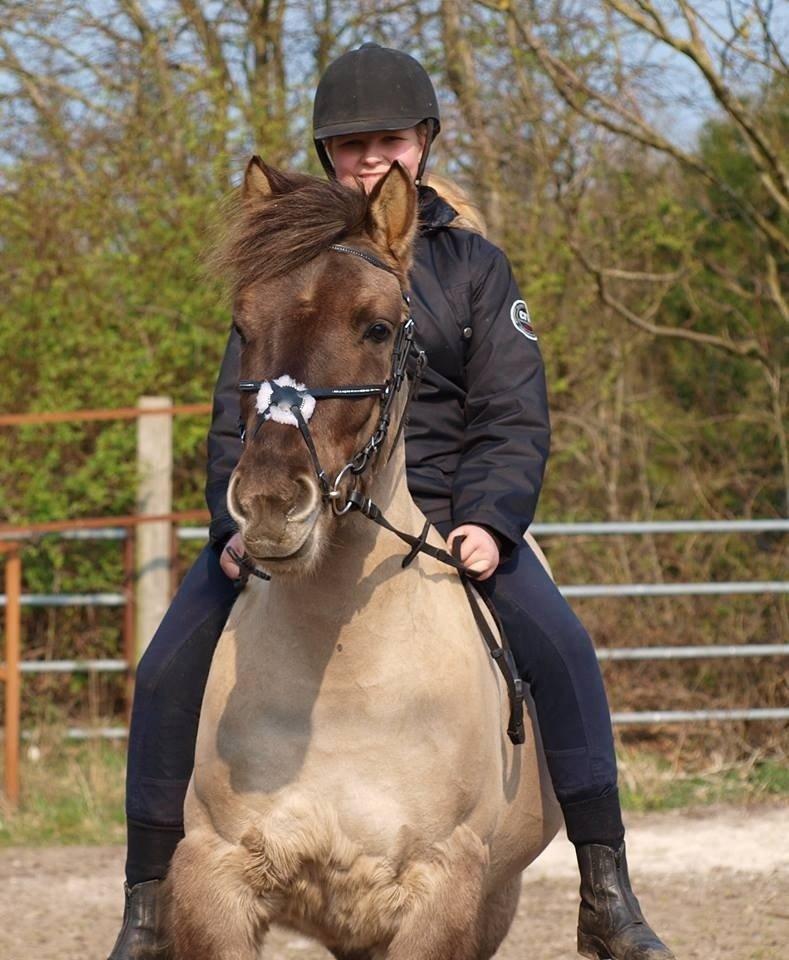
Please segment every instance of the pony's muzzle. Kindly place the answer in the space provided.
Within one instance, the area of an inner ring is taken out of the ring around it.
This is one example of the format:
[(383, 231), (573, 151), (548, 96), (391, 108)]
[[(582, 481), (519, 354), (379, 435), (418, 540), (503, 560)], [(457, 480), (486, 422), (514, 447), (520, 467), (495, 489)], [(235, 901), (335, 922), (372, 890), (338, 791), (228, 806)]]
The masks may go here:
[(277, 557), (290, 555), (300, 548), (311, 533), (320, 512), (322, 500), (317, 482), (307, 474), (300, 474), (293, 478), (279, 483), (275, 489), (261, 489), (256, 485), (244, 483), (244, 477), (235, 473), (228, 487), (227, 502), (229, 511), (237, 523), (250, 552), (258, 556)]

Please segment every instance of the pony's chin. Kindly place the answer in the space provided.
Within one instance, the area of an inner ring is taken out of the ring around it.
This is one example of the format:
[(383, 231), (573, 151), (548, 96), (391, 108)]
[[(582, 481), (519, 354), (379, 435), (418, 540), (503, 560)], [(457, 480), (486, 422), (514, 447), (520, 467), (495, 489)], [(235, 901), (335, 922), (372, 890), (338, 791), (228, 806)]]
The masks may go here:
[(248, 555), (256, 564), (274, 576), (295, 576), (307, 574), (313, 569), (317, 562), (319, 551), (317, 547), (316, 529), (314, 525), (299, 545), (289, 553), (281, 553), (281, 544), (273, 545), (261, 541), (245, 540), (245, 547)]

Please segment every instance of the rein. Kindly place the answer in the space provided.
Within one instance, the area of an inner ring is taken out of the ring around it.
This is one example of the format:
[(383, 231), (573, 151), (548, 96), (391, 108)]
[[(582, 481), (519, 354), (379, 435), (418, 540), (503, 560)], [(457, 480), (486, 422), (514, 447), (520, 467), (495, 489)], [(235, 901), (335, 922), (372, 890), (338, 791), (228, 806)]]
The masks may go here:
[[(256, 404), (257, 416), (253, 439), (268, 420), (294, 425), (299, 429), (309, 453), (324, 501), (330, 503), (334, 514), (341, 517), (353, 509), (398, 537), (411, 548), (402, 561), (402, 568), (408, 567), (420, 553), (424, 553), (458, 571), (477, 625), (506, 682), (510, 704), (510, 717), (507, 733), (515, 745), (525, 742), (523, 716), (523, 687), (498, 614), (488, 600), (472, 588), (467, 570), (459, 558), (463, 537), (455, 537), (452, 553), (427, 543), (431, 523), (427, 520), (419, 536), (400, 531), (387, 521), (379, 507), (357, 489), (350, 490), (342, 504), (341, 484), (347, 475), (358, 476), (365, 471), (386, 440), (391, 422), (392, 409), (407, 372), (409, 359), (415, 359), (414, 373), (389, 454), (393, 453), (404, 427), (409, 406), (418, 388), (426, 361), (425, 352), (416, 346), (414, 339), (414, 322), (408, 293), (401, 291), (408, 317), (397, 330), (389, 378), (382, 384), (353, 385), (310, 388), (283, 375), (271, 381), (246, 380), (239, 383), (239, 391), (257, 394)], [(382, 403), (379, 418), (371, 437), (331, 481), (321, 464), (308, 423), (319, 399), (359, 399), (377, 395)], [(336, 243), (328, 247), (336, 252), (356, 256), (400, 279), (395, 270), (367, 251)], [(257, 567), (249, 558), (232, 551), (231, 558), (249, 575), (269, 581), (270, 575)], [(480, 596), (492, 615), (502, 640), (499, 645), (480, 608)], [(241, 440), (245, 442), (246, 429), (241, 429)]]

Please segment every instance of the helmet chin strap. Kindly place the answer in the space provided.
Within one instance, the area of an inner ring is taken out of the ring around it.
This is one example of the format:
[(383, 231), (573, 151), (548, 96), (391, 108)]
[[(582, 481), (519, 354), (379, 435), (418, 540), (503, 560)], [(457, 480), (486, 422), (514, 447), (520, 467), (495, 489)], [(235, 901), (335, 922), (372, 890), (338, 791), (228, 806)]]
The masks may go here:
[(427, 126), (425, 145), (420, 160), (415, 179), (415, 185), (420, 187), (434, 137), (435, 123), (434, 119), (427, 119), (425, 122)]

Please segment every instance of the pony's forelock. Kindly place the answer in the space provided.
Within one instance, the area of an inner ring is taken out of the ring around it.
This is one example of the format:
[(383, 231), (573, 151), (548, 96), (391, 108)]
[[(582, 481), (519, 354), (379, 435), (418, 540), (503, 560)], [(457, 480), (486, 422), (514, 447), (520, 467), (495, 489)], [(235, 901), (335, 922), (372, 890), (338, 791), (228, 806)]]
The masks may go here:
[(234, 296), (250, 285), (279, 277), (309, 262), (335, 242), (362, 232), (367, 210), (367, 200), (363, 191), (345, 186), (338, 182), (305, 175), (278, 173), (278, 192), (267, 196), (243, 196), (240, 191), (228, 198), (223, 211), (224, 225), (220, 236), (208, 255), (209, 268), (228, 283)]

